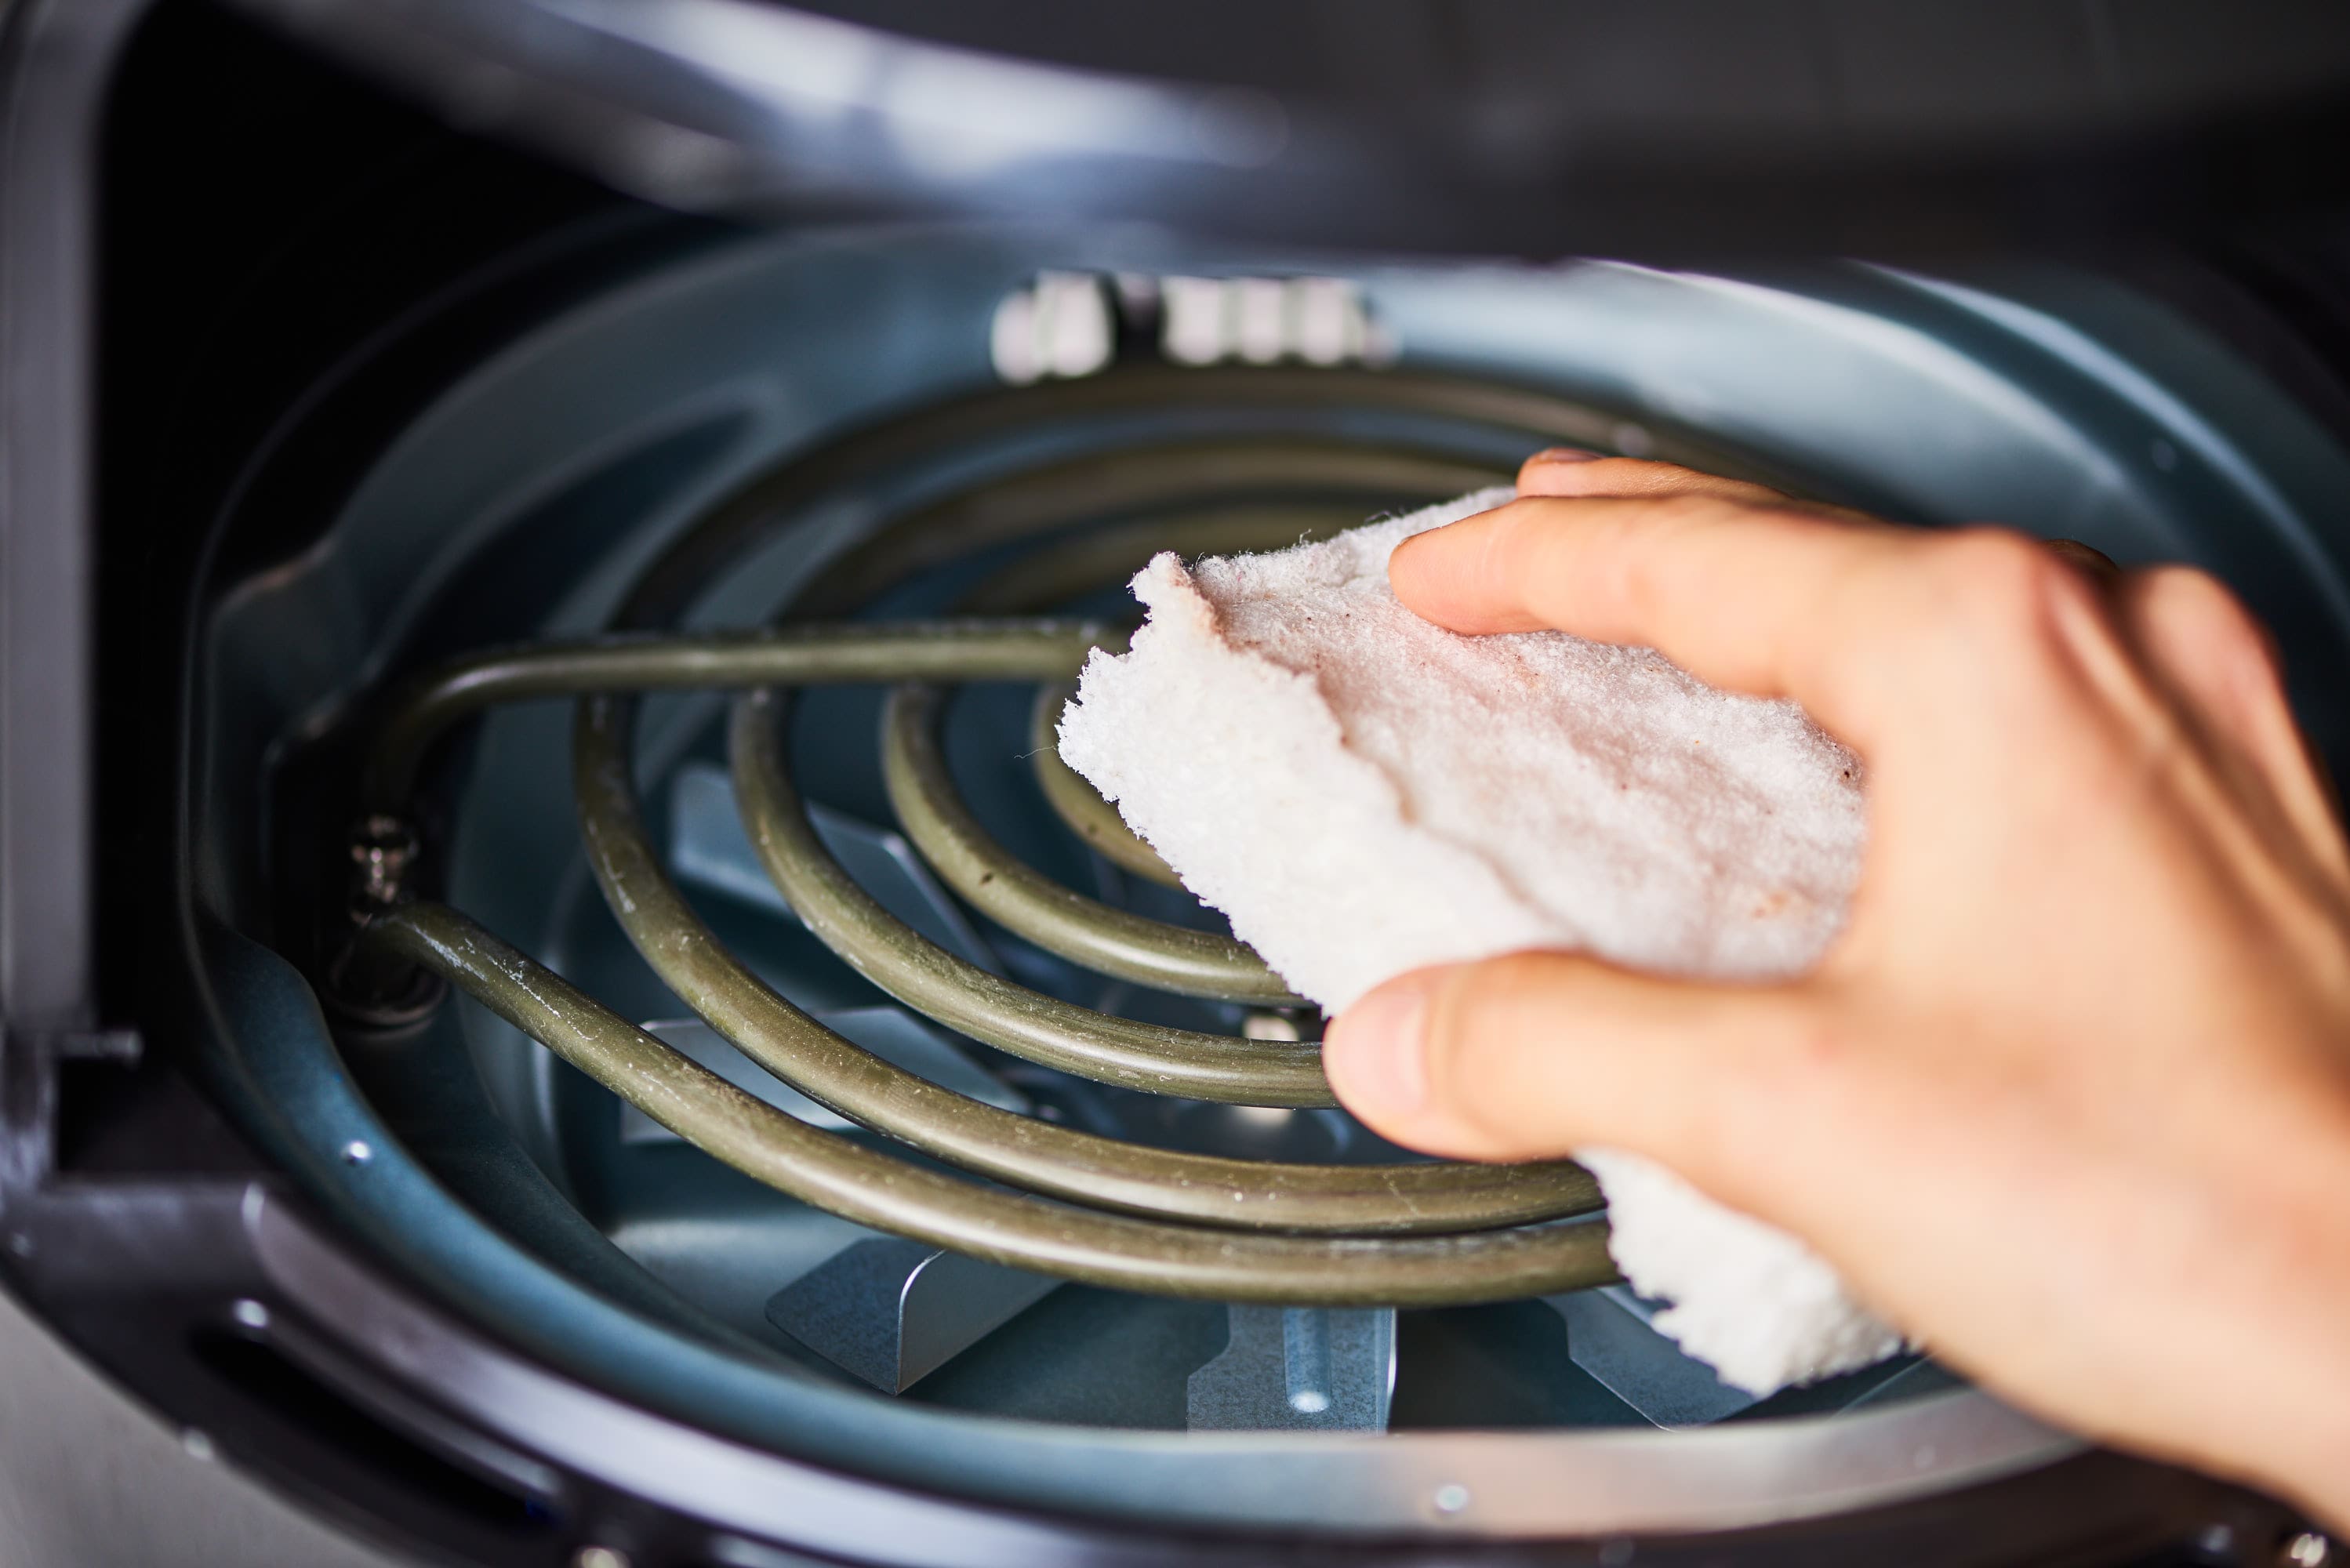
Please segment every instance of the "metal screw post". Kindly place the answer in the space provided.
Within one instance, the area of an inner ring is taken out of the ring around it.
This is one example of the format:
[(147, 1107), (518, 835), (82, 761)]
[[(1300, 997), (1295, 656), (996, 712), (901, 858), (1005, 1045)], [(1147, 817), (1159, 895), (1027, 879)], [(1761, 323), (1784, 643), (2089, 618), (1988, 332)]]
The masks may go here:
[[(396, 1027), (415, 1023), (433, 1012), (445, 993), (445, 982), (413, 963), (370, 951), (358, 939), (374, 920), (412, 899), (415, 891), (409, 884), (421, 856), (421, 844), (414, 826), (401, 817), (377, 812), (361, 818), (351, 830), (348, 845), (352, 871), (347, 907), (349, 934), (329, 963), (324, 994), (338, 1013), (355, 1023), (375, 1027)], [(361, 1153), (345, 1152), (351, 1164), (364, 1163), (365, 1145), (354, 1145)]]
[(418, 856), (421, 846), (415, 829), (400, 818), (380, 812), (362, 818), (354, 830), (349, 850), (356, 872), (355, 892), (365, 902), (386, 908), (401, 901), (407, 894), (406, 878)]

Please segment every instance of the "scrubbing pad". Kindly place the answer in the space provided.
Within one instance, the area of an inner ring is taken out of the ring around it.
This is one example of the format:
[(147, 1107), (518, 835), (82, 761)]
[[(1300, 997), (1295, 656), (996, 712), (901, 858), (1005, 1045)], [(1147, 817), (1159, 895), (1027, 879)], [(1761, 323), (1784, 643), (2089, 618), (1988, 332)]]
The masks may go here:
[[(1393, 597), (1387, 558), (1401, 540), (1511, 500), (1498, 489), (1274, 554), (1182, 563), (1163, 554), (1133, 580), (1149, 617), (1125, 656), (1094, 655), (1059, 725), (1060, 753), (1299, 992), (1334, 1012), (1409, 969), (1534, 948), (1575, 949), (1649, 971), (1692, 977), (1760, 980), (1797, 974), (1815, 961), (1842, 923), (1866, 836), (1859, 763), (1791, 704), (1726, 694), (1705, 686), (1658, 654), (1546, 632), (1465, 638), (1420, 620)], [(1794, 1238), (1715, 1203), (1651, 1160), (1620, 1151), (1580, 1151), (1607, 1191), (1616, 1262), (1637, 1290), (1673, 1303), (1656, 1324), (1731, 1383), (1758, 1393), (1866, 1364), (1899, 1349), (1899, 1336), (1848, 1298), (1831, 1269)]]

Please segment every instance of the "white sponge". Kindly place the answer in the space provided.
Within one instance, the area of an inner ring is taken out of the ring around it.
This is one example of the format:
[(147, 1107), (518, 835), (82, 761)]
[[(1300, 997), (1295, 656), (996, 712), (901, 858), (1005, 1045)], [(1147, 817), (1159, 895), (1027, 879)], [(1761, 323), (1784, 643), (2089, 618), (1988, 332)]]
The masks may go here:
[[(1183, 564), (1162, 554), (1132, 584), (1150, 615), (1125, 656), (1095, 655), (1059, 726), (1060, 753), (1299, 992), (1336, 1012), (1383, 981), (1414, 968), (1533, 948), (1576, 949), (1652, 971), (1727, 980), (1787, 977), (1814, 964), (1840, 927), (1866, 834), (1859, 763), (1789, 703), (1722, 694), (1654, 653), (1544, 632), (1469, 638), (1440, 629), (1406, 610), (1387, 586), (1387, 558), (1402, 539), (1511, 500), (1499, 489), (1274, 554)], [(1675, 1303), (1656, 1324), (1731, 1383), (1758, 1393), (1866, 1364), (1899, 1349), (1900, 1337), (1850, 1300), (1829, 1267), (1792, 1237), (1719, 1205), (1652, 1161), (1622, 1151), (1580, 1151), (1608, 1194), (1615, 1260), (1637, 1290)]]

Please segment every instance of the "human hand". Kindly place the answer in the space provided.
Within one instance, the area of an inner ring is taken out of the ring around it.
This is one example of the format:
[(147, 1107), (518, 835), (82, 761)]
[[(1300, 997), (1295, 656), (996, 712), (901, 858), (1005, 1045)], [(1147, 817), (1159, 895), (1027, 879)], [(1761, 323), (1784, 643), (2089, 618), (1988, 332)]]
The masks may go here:
[(1607, 641), (1652, 645), (1715, 686), (1794, 699), (1867, 762), (1871, 840), (1846, 929), (1813, 975), (1782, 985), (1697, 984), (1643, 976), (1571, 954), (1531, 953), (1405, 975), (1361, 1000), (1328, 1030), (1324, 1065), (1341, 1101), (1385, 1137), (1445, 1156), (1516, 1160), (1604, 1144), (1653, 1156), (1714, 1197), (1811, 1241), (1870, 1304), (2002, 1397), (2094, 1437), (2256, 1481), (2350, 1526), (2350, 855), (2328, 791), (2292, 718), (2265, 633), (2217, 581), (2182, 566), (2121, 573), (2001, 530), (1910, 531), (1664, 463), (1544, 454), (1521, 472), (1519, 501), (1407, 542), (1389, 565), (1395, 592), (1420, 615), (1464, 634), (1554, 628)]

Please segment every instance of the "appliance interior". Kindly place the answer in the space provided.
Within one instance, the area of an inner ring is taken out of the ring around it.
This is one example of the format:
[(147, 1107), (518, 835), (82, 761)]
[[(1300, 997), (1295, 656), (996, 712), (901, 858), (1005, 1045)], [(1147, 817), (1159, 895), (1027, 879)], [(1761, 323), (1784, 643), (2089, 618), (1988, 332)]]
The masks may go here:
[[(203, 890), (253, 938), (295, 950), (349, 805), (297, 745), (388, 672), (453, 649), (598, 630), (653, 547), (771, 464), (877, 420), (986, 386), (994, 313), (1046, 265), (1164, 275), (1278, 275), (1299, 264), (1067, 234), (907, 230), (750, 238), (634, 279), (512, 348), (453, 389), (383, 456), (319, 542), (225, 590), (209, 622), (200, 696), (207, 721), (197, 814), (218, 883)], [(575, 1365), (628, 1368), (685, 1417), (727, 1427), (756, 1398), (764, 1436), (790, 1433), (795, 1406), (820, 1408), (837, 1453), (855, 1410), (899, 1473), (966, 1487), (995, 1471), (1027, 1491), (1074, 1484), (1092, 1501), (1234, 1509), (1241, 1459), (1203, 1447), (1198, 1492), (1170, 1485), (1181, 1449), (1112, 1488), (1095, 1468), (1029, 1471), (1016, 1452), (1034, 1434), (920, 1417), (947, 1410), (1100, 1428), (1088, 1446), (1188, 1425), (1186, 1392), (1232, 1332), (1223, 1306), (1064, 1284), (879, 1407), (776, 1325), (778, 1293), (871, 1234), (767, 1190), (660, 1129), (480, 1007), (454, 1005), (390, 1042), (345, 1041), (352, 1088), (302, 1118), (300, 1162), (329, 1201), (512, 1312)], [(2008, 295), (1857, 268), (1770, 284), (1585, 264), (1530, 270), (1371, 270), (1354, 278), (1396, 349), (1387, 378), (1430, 366), (1495, 386), (1545, 386), (1604, 414), (1616, 448), (1645, 452), (1692, 425), (1794, 475), (1807, 491), (1926, 522), (2019, 516), (2127, 560), (2209, 555), (2259, 525), (2292, 575), (2274, 502), (2210, 426), (2158, 423), (2075, 374), (2052, 397), (2074, 329)], [(1165, 404), (1096, 414), (1084, 397), (982, 441), (918, 453), (770, 526), (713, 577), (685, 626), (754, 627), (862, 535), (979, 477), (1214, 437), (1335, 439), (1365, 453), (1424, 450), (1501, 475), (1542, 431), (1354, 405), (1347, 372), (1285, 372), (1306, 388), (1289, 406), (1201, 406), (1183, 386), (1284, 371), (1166, 371)], [(446, 898), (632, 1020), (691, 1017), (632, 950), (581, 864), (566, 703), (546, 702), (490, 715), (456, 774), (444, 824)], [(1681, 1420), (1689, 1396), (1654, 1332), (1627, 1318), (1645, 1344), (1576, 1356), (1560, 1305), (1534, 1300), (1408, 1314), (1395, 1327), (1391, 1428), (1579, 1432)], [(839, 1029), (918, 1029), (908, 1012), (806, 932), (761, 876), (726, 788), (721, 701), (692, 695), (650, 701), (637, 759), (647, 818), (703, 920), (778, 992)], [(1089, 974), (951, 902), (904, 846), (877, 766), (881, 693), (835, 687), (810, 693), (793, 720), (792, 759), (836, 850), (878, 877), (875, 891), (988, 970), (1121, 1016), (1228, 1033), (1244, 1023), (1243, 1005), (1178, 998)], [(907, 1060), (1053, 1119), (1179, 1148), (1276, 1158), (1398, 1158), (1340, 1112), (1221, 1106), (1108, 1089), (931, 1032)], [(1208, 911), (1087, 854), (1026, 777), (1031, 691), (993, 683), (951, 705), (945, 744), (974, 812), (996, 839), (1058, 880), (1158, 918), (1212, 926)], [(1979, 1415), (1930, 1365), (1902, 1361), (1747, 1406), (1716, 1384), (1698, 1407), (1742, 1422), (1926, 1399)], [(607, 1242), (685, 1303), (658, 1324), (623, 1321), (564, 1269), (609, 1272), (578, 1227), (516, 1215), (515, 1153)], [(958, 551), (857, 607), (892, 620), (945, 614), (977, 576), (1018, 558), (1022, 541)], [(318, 1032), (244, 1039), (329, 1089), (336, 1047)], [(256, 950), (224, 1005), (267, 1008), (296, 978)], [(694, 1379), (650, 1369), (748, 1341), (767, 1358)], [(1454, 1472), (1440, 1461), (1388, 1501), (1389, 1524), (1417, 1517)], [(1311, 1490), (1259, 1501), (1304, 1523), (1340, 1524)], [(1504, 1518), (1543, 1518), (1546, 1487), (1478, 1501)], [(1986, 1456), (1955, 1447), (1906, 1483), (1979, 1469)], [(527, 1270), (566, 1309), (526, 1308), (509, 1275)], [(1254, 498), (1209, 474), (1177, 501)], [(1047, 608), (1117, 613), (1115, 588)], [(2043, 1457), (2053, 1440), (2037, 1435), (1993, 1461)], [(1430, 496), (1370, 493), (1364, 515)], [(1072, 529), (1134, 521), (1115, 504)], [(1392, 1445), (1377, 1463), (1390, 1479), (1410, 1449)], [(1812, 1488), (1846, 1486), (1826, 1455)]]
[[(480, 649), (602, 632), (667, 551), (745, 493), (772, 493), (674, 605), (678, 633), (753, 628), (787, 616), (899, 623), (996, 607), (1113, 620), (1130, 613), (1119, 583), (1159, 543), (1235, 538), (1253, 546), (1465, 491), (1552, 441), (1715, 464), (1928, 527), (1996, 518), (2133, 561), (2189, 559), (2220, 573), (2277, 631), (2304, 722), (2338, 771), (2350, 758), (2350, 590), (2343, 580), (2350, 452), (2272, 377), (2175, 308), (2084, 265), (1981, 261), (1930, 271), (1849, 264), (1676, 269), (1611, 262), (1420, 264), (1213, 244), (1131, 224), (877, 222), (736, 230), (599, 199), (522, 160), (469, 146), (426, 179), (403, 128), (379, 188), (348, 193), (335, 243), (393, 226), (349, 210), (473, 181), (469, 228), (418, 237), (442, 276), (321, 365), (288, 356), (276, 423), (217, 468), (218, 511), (173, 517), (190, 567), (161, 587), (117, 552), (113, 582), (145, 582), (155, 628), (107, 649), (109, 691), (135, 688), (137, 651), (184, 636), (177, 722), (101, 738), (114, 792), (177, 778), (173, 898), (129, 917), (118, 995), (185, 988), (192, 1025), (158, 1025), (234, 1128), (172, 1137), (173, 1151), (249, 1147), (378, 1271), (540, 1367), (688, 1428), (919, 1494), (1159, 1533), (1459, 1543), (1788, 1532), (2063, 1475), (2147, 1510), (2116, 1542), (2215, 1559), (2283, 1525), (2241, 1493), (2081, 1449), (1916, 1355), (1755, 1402), (1677, 1355), (1620, 1286), (1409, 1310), (1234, 1304), (955, 1263), (764, 1187), (654, 1122), (470, 998), (359, 1016), (332, 1008), (365, 751), (400, 677)], [(728, 693), (679, 691), (640, 701), (631, 758), (645, 831), (699, 920), (767, 987), (889, 1060), (975, 1098), (1133, 1144), (1248, 1159), (1408, 1160), (1336, 1109), (1253, 1106), (1140, 1093), (1022, 1060), (925, 1020), (809, 931), (762, 868), (728, 779)], [(764, 1102), (871, 1147), (889, 1147), (737, 1056), (646, 963), (600, 893), (583, 847), (574, 767), (575, 701), (499, 705), (432, 753), (413, 804), (423, 888)], [(979, 969), (1101, 1013), (1218, 1035), (1312, 1040), (1310, 1011), (1170, 994), (1075, 964), (954, 898), (908, 842), (882, 769), (883, 687), (814, 685), (790, 711), (785, 757), (826, 846), (890, 914)], [(1038, 786), (1034, 680), (945, 688), (941, 746), (971, 816), (1014, 858), (1112, 908), (1217, 934), (1213, 911), (1088, 847)], [(553, 1472), (436, 1438), (425, 1446), (490, 1491), (484, 1540), (571, 1529), (560, 1476), (593, 1464), (545, 1401), (529, 1438)], [(332, 1336), (252, 1297), (207, 1329), (219, 1365), (330, 1366)], [(171, 286), (130, 281), (108, 348), (118, 369), (171, 337)], [(68, 1154), (120, 1165), (144, 1122), (114, 1110), (68, 1131)], [(497, 1392), (449, 1365), (412, 1368), (442, 1404), (495, 1425)], [(799, 1520), (774, 1532), (821, 1550), (874, 1552), (872, 1525)], [(816, 485), (779, 486), (879, 430), (912, 432)], [(248, 295), (189, 354), (218, 365), (266, 305)], [(132, 119), (116, 133), (120, 168), (166, 162), (163, 131)], [(119, 481), (109, 506), (193, 495), (203, 484), (142, 474)], [(151, 387), (116, 422), (125, 450), (166, 423)], [(215, 36), (166, 10), (136, 83), (179, 29)], [(1345, 331), (1310, 337), (1308, 295), (1338, 309)], [(338, 108), (404, 128), (404, 109)]]

